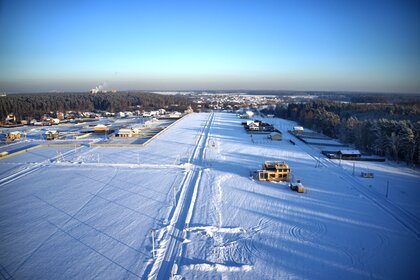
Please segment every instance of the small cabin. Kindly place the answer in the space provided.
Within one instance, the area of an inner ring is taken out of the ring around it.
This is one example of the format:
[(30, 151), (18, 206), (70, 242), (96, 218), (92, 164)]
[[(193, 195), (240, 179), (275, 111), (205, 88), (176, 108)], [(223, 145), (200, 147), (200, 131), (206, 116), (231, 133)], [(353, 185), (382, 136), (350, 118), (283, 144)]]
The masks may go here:
[(291, 171), (289, 167), (285, 162), (271, 161), (265, 161), (263, 165), (262, 166), (262, 170), (258, 170), (256, 174), (259, 181), (272, 181), (276, 182), (285, 181), (290, 181), (291, 175)]
[(45, 134), (46, 141), (47, 140), (51, 140), (58, 139), (59, 135), (59, 132), (57, 131), (47, 131)]

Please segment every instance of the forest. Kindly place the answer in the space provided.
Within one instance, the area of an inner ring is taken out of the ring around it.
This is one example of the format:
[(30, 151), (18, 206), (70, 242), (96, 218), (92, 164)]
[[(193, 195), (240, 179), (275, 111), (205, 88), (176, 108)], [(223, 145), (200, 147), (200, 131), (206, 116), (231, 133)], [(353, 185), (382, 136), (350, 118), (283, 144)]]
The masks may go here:
[(104, 111), (115, 112), (127, 110), (139, 106), (143, 109), (163, 108), (173, 106), (180, 110), (187, 108), (189, 104), (189, 100), (185, 97), (177, 95), (163, 95), (141, 92), (119, 92), (115, 93), (99, 93), (95, 94), (85, 93), (43, 93), (21, 94), (10, 94), (0, 98), (0, 118), (4, 119), (8, 114), (13, 113), (18, 120), (26, 118), (37, 118), (46, 113), (53, 111)]
[(277, 117), (284, 118), (296, 121), (303, 126), (317, 131), (331, 137), (340, 139), (343, 143), (352, 144), (362, 151), (392, 159), (398, 162), (403, 161), (410, 165), (416, 164), (420, 163), (420, 102), (391, 104), (385, 103), (352, 103), (321, 100), (304, 103), (277, 104), (279, 105), (266, 109), (262, 111), (267, 114), (273, 114)]

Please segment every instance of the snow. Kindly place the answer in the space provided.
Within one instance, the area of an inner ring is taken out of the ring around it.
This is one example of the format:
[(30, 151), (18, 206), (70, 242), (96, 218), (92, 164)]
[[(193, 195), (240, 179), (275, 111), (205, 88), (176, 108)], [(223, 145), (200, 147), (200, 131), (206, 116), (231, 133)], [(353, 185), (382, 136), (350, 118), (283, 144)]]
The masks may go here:
[[(297, 124), (274, 118), (263, 119), (283, 131), (283, 141), (268, 141), (264, 135), (248, 135), (236, 115), (227, 113), (201, 113), (186, 116), (144, 147), (45, 147), (0, 160), (0, 273), (4, 278), (83, 279), (97, 278), (112, 279), (131, 278), (168, 279), (172, 273), (175, 279), (282, 279), (416, 279), (420, 272), (417, 262), (420, 253), (420, 176), (419, 171), (393, 162), (356, 162), (353, 176), (353, 161), (330, 160), (321, 155), (319, 146), (296, 141), (294, 146), (288, 140), (296, 138), (285, 131)], [(265, 159), (285, 161), (291, 168), (294, 179), (300, 179), (307, 192), (300, 194), (290, 190), (287, 183), (258, 182), (250, 178), (250, 173), (260, 168)], [(156, 258), (152, 257), (152, 229), (156, 230)], [(375, 172), (375, 178), (360, 178), (360, 171)]]

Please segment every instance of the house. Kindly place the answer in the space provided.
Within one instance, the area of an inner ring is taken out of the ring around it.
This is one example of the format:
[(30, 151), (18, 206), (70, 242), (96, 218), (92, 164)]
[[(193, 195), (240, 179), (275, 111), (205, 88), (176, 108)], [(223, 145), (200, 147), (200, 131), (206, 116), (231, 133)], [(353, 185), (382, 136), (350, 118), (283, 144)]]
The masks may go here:
[(49, 131), (45, 132), (45, 136), (46, 140), (51, 140), (58, 139), (59, 135), (59, 132), (55, 130), (51, 130), (53, 131)]
[(256, 176), (259, 181), (272, 181), (276, 182), (285, 181), (290, 181), (291, 175), (291, 170), (288, 165), (284, 162), (274, 161), (265, 161), (262, 167), (262, 170), (258, 170), (256, 173)]
[(14, 123), (16, 122), (16, 118), (14, 114), (8, 114), (5, 120), (6, 123)]
[(118, 137), (133, 137), (134, 131), (130, 128), (123, 128), (118, 131)]
[(246, 111), (246, 113), (245, 114), (249, 117), (247, 118), (252, 118), (254, 116), (254, 112), (250, 111)]
[(96, 125), (94, 128), (94, 132), (97, 133), (106, 133), (110, 130), (109, 129), (106, 125), (100, 124)]
[(7, 140), (10, 141), (19, 140), (21, 137), (21, 133), (18, 131), (14, 131), (7, 133)]
[(57, 118), (51, 118), (49, 121), (50, 123), (54, 125), (58, 125), (60, 122), (61, 121)]
[(182, 113), (176, 111), (171, 113), (168, 115), (168, 118), (174, 119), (178, 119), (181, 118), (182, 114)]
[(296, 133), (302, 134), (304, 132), (304, 128), (301, 126), (294, 126), (293, 128), (293, 132)]
[(282, 139), (282, 133), (278, 132), (273, 132), (269, 135), (269, 139), (273, 140), (274, 141), (281, 141)]
[(361, 156), (361, 154), (359, 150), (339, 150), (337, 153), (338, 157), (342, 159), (349, 159), (360, 158)]
[(244, 122), (245, 128), (249, 133), (263, 133), (267, 134), (271, 132), (275, 132), (276, 131), (274, 127), (270, 124), (263, 122), (259, 120), (254, 120), (256, 121), (247, 121), (246, 124)]
[(62, 112), (57, 112), (57, 114), (56, 114), (58, 119), (60, 120), (64, 120), (65, 116), (64, 118), (64, 113)]

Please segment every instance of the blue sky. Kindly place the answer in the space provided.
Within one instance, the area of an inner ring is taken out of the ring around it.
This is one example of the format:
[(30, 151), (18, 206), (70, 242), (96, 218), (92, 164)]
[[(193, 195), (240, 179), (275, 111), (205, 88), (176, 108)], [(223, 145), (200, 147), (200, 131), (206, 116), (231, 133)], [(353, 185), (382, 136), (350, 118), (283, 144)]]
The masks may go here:
[(33, 91), (70, 90), (83, 91), (104, 83), (111, 89), (261, 89), (406, 92), (420, 92), (420, 5), (413, 1), (280, 1), (158, 1), (94, 1), (84, 0), (62, 1), (34, 1), (0, 0), (0, 91), (27, 92)]

